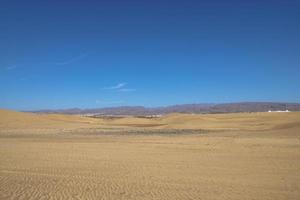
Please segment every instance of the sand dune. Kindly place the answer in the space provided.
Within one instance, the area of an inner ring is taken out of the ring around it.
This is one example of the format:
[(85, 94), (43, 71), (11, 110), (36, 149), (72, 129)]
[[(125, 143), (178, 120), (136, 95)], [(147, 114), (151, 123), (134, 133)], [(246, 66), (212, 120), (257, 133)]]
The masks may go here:
[(281, 129), (300, 127), (300, 112), (282, 113), (245, 113), (223, 114), (199, 114), (195, 115), (187, 114), (181, 114), (175, 113), (166, 115), (160, 118), (144, 118), (132, 117), (108, 119), (84, 117), (72, 115), (52, 114), (40, 114), (26, 113), (4, 110), (0, 110), (0, 128), (4, 129), (49, 128), (66, 128), (64, 129), (72, 128), (109, 127), (114, 128), (126, 127), (156, 129), (194, 129), (217, 130), (258, 130)]
[(92, 118), (87, 118), (76, 116), (71, 115), (49, 114), (44, 114), (46, 115), (41, 114), (27, 113), (13, 111), (5, 110), (0, 110), (0, 129), (22, 129), (45, 128), (76, 128), (83, 127), (88, 125), (89, 126), (95, 123), (99, 123), (101, 120), (96, 120)]
[(214, 130), (218, 129), (233, 130), (260, 130), (271, 129), (276, 128), (282, 126), (290, 127), (290, 124), (300, 125), (300, 112), (296, 112), (292, 113), (245, 113), (223, 114), (192, 115), (186, 114), (173, 114), (166, 116), (163, 120), (169, 127), (174, 128), (180, 128), (189, 129), (187, 128), (196, 129), (207, 129)]
[[(138, 118), (132, 117), (117, 119), (97, 119), (65, 115), (41, 115), (0, 110), (0, 199), (22, 199), (26, 200), (37, 199), (137, 199), (164, 199), (177, 200), (193, 199), (238, 200), (242, 199), (273, 200), (300, 200), (300, 133), (299, 129), (300, 113), (254, 113), (199, 115), (169, 114), (161, 118), (153, 119)], [(187, 129), (203, 129), (207, 131), (190, 134)], [(120, 135), (115, 132), (105, 133), (113, 130), (125, 133)], [(134, 130), (139, 130), (139, 134), (129, 134)], [(164, 134), (154, 134), (160, 131)], [(177, 134), (170, 134), (173, 130)]]

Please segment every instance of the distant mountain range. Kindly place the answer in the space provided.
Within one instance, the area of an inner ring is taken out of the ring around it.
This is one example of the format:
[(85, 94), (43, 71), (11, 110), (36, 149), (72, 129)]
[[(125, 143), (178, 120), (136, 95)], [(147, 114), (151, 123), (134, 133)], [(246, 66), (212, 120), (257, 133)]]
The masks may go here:
[(49, 110), (45, 110), (31, 111), (37, 113), (51, 113), (72, 114), (95, 115), (132, 115), (139, 116), (152, 115), (156, 115), (172, 113), (196, 113), (194, 114), (203, 113), (226, 113), (249, 112), (262, 112), (283, 110), (296, 111), (300, 111), (300, 103), (287, 103), (265, 102), (243, 102), (239, 103), (234, 103), (212, 104), (185, 104), (151, 108), (140, 106), (132, 106), (110, 107), (106, 108), (84, 109), (75, 108), (67, 109)]

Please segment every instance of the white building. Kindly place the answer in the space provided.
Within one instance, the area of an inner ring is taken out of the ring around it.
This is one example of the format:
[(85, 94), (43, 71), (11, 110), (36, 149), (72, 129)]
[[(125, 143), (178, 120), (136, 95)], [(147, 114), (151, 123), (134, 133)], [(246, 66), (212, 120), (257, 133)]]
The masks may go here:
[(269, 110), (268, 112), (291, 112), (288, 110), (281, 110), (273, 111)]

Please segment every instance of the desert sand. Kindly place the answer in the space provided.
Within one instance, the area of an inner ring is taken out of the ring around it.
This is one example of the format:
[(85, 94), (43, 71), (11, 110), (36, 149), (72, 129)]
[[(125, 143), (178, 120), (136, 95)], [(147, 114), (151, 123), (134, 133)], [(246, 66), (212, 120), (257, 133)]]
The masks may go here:
[(272, 200), (295, 199), (300, 199), (300, 113), (296, 112), (286, 113), (251, 113), (194, 115), (186, 114), (171, 114), (158, 118), (151, 119), (131, 117), (116, 119), (99, 119), (76, 116), (50, 114), (46, 115), (0, 110), (0, 199), (155, 199), (239, 199), (268, 199)]

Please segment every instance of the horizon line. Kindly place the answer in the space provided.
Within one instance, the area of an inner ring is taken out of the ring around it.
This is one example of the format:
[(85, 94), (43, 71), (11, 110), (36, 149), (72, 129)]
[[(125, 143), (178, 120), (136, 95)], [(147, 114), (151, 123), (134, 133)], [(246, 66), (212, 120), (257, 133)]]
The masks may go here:
[(80, 110), (101, 109), (110, 108), (132, 107), (142, 107), (147, 109), (147, 108), (151, 109), (151, 108), (155, 109), (156, 108), (163, 108), (175, 106), (190, 105), (212, 105), (233, 104), (238, 104), (257, 103), (267, 103), (272, 104), (270, 103), (285, 104), (300, 104), (300, 102), (280, 101), (235, 101), (237, 102), (234, 101), (230, 102), (210, 103), (185, 103), (171, 104), (154, 106), (136, 105), (119, 105), (113, 106), (93, 107), (75, 107), (57, 108), (53, 108), (33, 109), (24, 110), (18, 109), (0, 108), (0, 109), (13, 110), (23, 112), (27, 112), (46, 111), (65, 110), (77, 109)]

